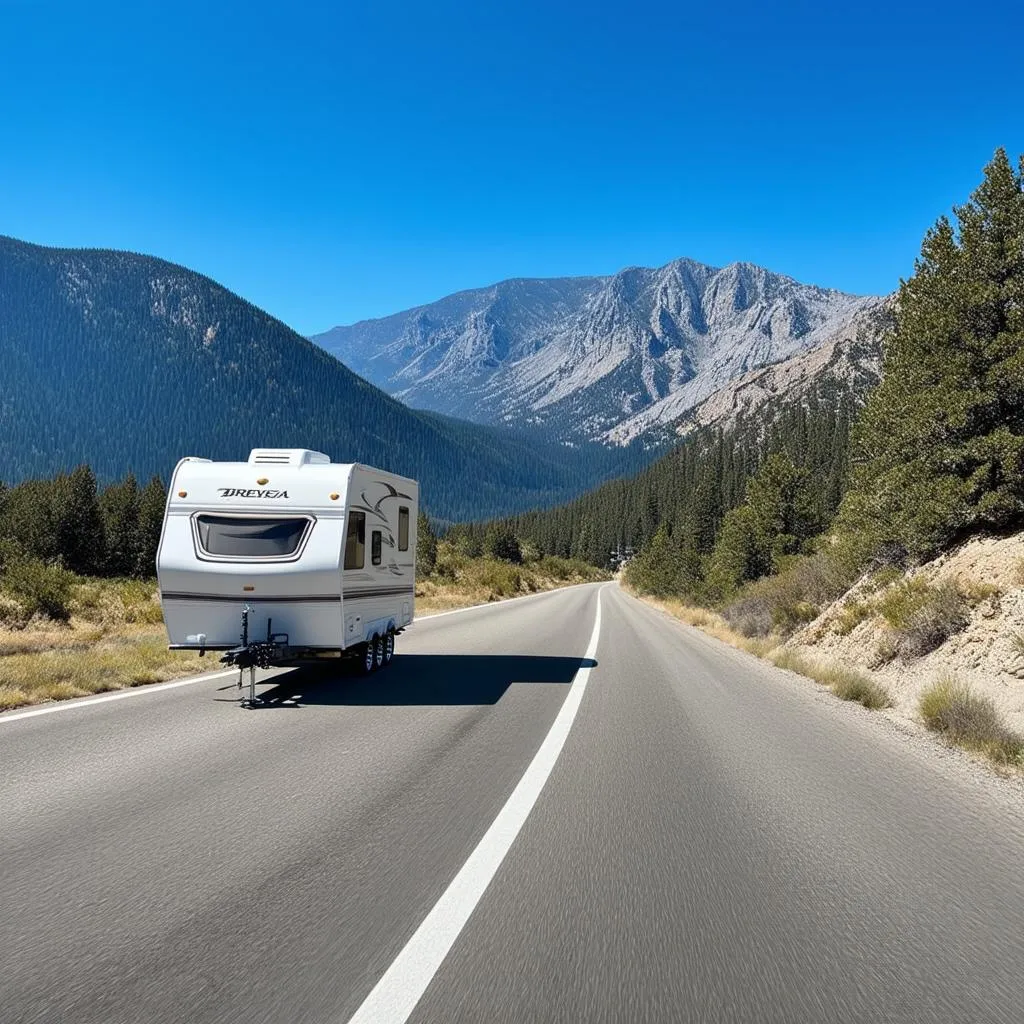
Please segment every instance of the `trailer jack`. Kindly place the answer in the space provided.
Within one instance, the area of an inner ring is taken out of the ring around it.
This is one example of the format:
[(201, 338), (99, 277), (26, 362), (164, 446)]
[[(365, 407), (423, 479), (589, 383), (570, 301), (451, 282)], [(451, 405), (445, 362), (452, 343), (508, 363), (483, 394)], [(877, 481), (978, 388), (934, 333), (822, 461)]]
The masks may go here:
[(225, 652), (220, 659), (222, 663), (235, 666), (239, 668), (238, 690), (242, 689), (246, 668), (249, 673), (248, 698), (242, 700), (242, 705), (248, 707), (257, 706), (260, 702), (256, 696), (256, 668), (268, 669), (285, 660), (290, 653), (288, 633), (273, 633), (271, 619), (267, 619), (267, 633), (265, 641), (249, 641), (249, 616), (253, 609), (247, 603), (242, 610), (240, 645)]

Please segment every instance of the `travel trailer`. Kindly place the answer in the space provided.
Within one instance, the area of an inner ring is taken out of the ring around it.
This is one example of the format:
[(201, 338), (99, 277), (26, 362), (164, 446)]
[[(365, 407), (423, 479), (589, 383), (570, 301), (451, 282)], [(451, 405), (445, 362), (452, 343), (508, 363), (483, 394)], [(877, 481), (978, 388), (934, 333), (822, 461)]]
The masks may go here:
[(171, 649), (223, 652), (221, 661), (250, 671), (250, 700), (255, 698), (255, 669), (300, 664), (320, 659), (356, 656), (366, 674), (390, 664), (396, 636), (413, 621), (418, 486), (415, 481), (363, 465), (332, 463), (327, 455), (304, 449), (253, 449), (247, 462), (219, 462), (193, 457), (180, 460), (172, 476), (157, 559), (160, 597)]

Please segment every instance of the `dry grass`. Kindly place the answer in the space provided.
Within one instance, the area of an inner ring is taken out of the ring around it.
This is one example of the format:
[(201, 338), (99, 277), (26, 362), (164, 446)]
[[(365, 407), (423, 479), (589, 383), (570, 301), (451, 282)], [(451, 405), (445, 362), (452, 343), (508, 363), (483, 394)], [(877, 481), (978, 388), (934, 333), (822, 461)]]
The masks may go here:
[(835, 619), (832, 620), (832, 628), (835, 633), (841, 636), (847, 636), (861, 623), (871, 618), (873, 611), (869, 603), (857, 600), (852, 600), (843, 605)]
[(161, 681), (202, 671), (211, 664), (195, 655), (168, 651), (165, 637), (160, 634), (117, 641), (107, 641), (85, 649), (60, 649), (42, 652), (8, 655), (0, 659), (0, 708), (8, 708), (50, 700), (60, 700)]
[[(63, 623), (38, 615), (8, 615), (0, 632), (0, 711), (50, 700), (65, 699), (166, 680), (210, 668), (210, 662), (186, 653), (168, 651), (155, 582), (128, 580), (89, 580), (76, 578), (71, 588), (69, 622)], [(4, 595), (5, 606), (16, 602), (10, 595)]]
[(780, 642), (777, 637), (771, 636), (747, 637), (733, 627), (723, 615), (705, 608), (694, 606), (673, 598), (658, 598), (639, 594), (633, 589), (623, 584), (623, 589), (647, 603), (729, 645), (762, 658), (766, 657)]
[(418, 616), (542, 592), (576, 584), (610, 579), (609, 574), (579, 561), (545, 557), (518, 565), (487, 557), (472, 558), (459, 553), (452, 546), (443, 542), (439, 545), (436, 571), (425, 580), (416, 581), (416, 612)]
[(646, 602), (722, 641), (772, 663), (778, 667), (795, 672), (829, 687), (838, 698), (859, 702), (869, 710), (890, 707), (893, 702), (885, 688), (868, 677), (841, 666), (822, 663), (808, 658), (800, 652), (782, 645), (778, 636), (746, 637), (732, 627), (724, 617), (707, 609), (691, 606), (677, 600), (642, 597)]
[(872, 710), (891, 707), (894, 701), (884, 687), (865, 675), (840, 665), (813, 660), (794, 650), (784, 647), (776, 649), (770, 658), (776, 666), (795, 672), (828, 687), (840, 699), (857, 702)]
[(1024, 760), (1024, 738), (1012, 730), (1003, 722), (992, 699), (973, 692), (970, 687), (950, 676), (945, 676), (921, 693), (918, 709), (927, 728), (943, 735), (952, 743), (983, 754), (995, 763), (1002, 765), (1020, 765)]

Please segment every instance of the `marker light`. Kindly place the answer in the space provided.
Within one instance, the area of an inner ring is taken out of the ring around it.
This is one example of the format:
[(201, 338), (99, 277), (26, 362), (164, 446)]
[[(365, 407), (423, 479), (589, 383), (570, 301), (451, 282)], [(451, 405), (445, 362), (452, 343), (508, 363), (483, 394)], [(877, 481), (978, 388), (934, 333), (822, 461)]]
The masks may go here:
[(335, 492), (331, 492), (330, 497), (331, 501), (338, 500), (339, 496), (339, 493)]
[(268, 484), (268, 478), (264, 477), (260, 477), (256, 481), (258, 485), (262, 486)]
[(178, 497), (183, 498), (187, 497), (187, 491), (183, 490), (178, 491)]
[(244, 585), (243, 587), (243, 591), (247, 592), (251, 592), (255, 590), (255, 587), (252, 585)]

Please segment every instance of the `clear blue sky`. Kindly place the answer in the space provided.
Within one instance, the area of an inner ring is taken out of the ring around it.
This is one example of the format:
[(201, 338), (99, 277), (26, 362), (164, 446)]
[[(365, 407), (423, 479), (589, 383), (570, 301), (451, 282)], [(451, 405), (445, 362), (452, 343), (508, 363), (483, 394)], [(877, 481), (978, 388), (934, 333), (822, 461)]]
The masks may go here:
[(1024, 151), (1023, 17), (1019, 3), (951, 4), (705, 3), (371, 3), (119, 4), (0, 0), (0, 232), (44, 244), (124, 248), (156, 254), (209, 274), (305, 333), (390, 312), (505, 277), (607, 273), (629, 264), (656, 265), (682, 255), (717, 264), (746, 259), (811, 282), (864, 293), (889, 292), (910, 270), (925, 228), (970, 192), (996, 145)]

